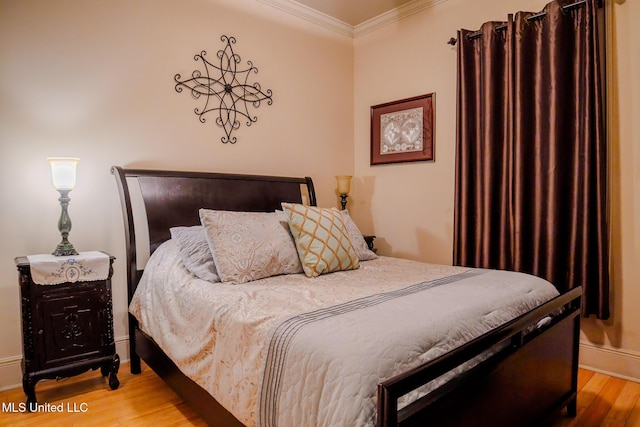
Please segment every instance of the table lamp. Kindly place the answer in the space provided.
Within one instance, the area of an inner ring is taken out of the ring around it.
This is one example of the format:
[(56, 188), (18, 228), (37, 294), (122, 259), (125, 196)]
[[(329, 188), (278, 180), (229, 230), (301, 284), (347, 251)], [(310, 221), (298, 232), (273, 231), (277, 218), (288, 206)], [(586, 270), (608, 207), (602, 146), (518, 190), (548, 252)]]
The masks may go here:
[(59, 201), (62, 209), (60, 217), (58, 221), (58, 228), (62, 236), (62, 240), (58, 245), (52, 254), (56, 256), (78, 255), (73, 245), (68, 241), (68, 236), (71, 229), (71, 221), (69, 217), (67, 209), (70, 201), (69, 192), (74, 188), (76, 181), (76, 168), (79, 158), (63, 157), (49, 157), (47, 159), (51, 165), (52, 179), (53, 185), (60, 194)]

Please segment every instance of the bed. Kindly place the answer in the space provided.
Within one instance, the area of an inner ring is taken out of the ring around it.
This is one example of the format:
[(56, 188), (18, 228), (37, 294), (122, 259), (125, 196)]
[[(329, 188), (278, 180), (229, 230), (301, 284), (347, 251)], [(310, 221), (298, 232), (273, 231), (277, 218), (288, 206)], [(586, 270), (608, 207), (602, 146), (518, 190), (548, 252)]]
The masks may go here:
[[(198, 349), (196, 354), (183, 354), (166, 346), (165, 317), (159, 303), (143, 315), (139, 294), (158, 292), (151, 281), (164, 279), (177, 297), (191, 285), (198, 294), (209, 282), (188, 283), (171, 232), (206, 224), (201, 208), (219, 213), (272, 213), (283, 208), (291, 216), (292, 206), (316, 206), (316, 200), (312, 179), (302, 178), (113, 168), (122, 204), (125, 232), (128, 294), (131, 311), (129, 321), (131, 373), (141, 372), (141, 358), (209, 424), (223, 426), (260, 425), (284, 425), (315, 410), (312, 425), (541, 425), (566, 407), (569, 416), (576, 413), (580, 288), (559, 295), (536, 289), (523, 292), (534, 296), (533, 301), (517, 299), (518, 312), (507, 306), (508, 320), (492, 319), (494, 311), (479, 307), (481, 319), (489, 319), (485, 328), (425, 358), (408, 339), (428, 329), (443, 335), (451, 335), (446, 322), (424, 328), (402, 307), (395, 316), (381, 315), (376, 311), (393, 303), (431, 314), (437, 321), (448, 317), (439, 301), (457, 301), (483, 299), (488, 293), (478, 287), (502, 289), (496, 283), (529, 287), (537, 279), (517, 273), (429, 265), (380, 257), (307, 280), (304, 274), (275, 275), (239, 285), (215, 286), (216, 297), (203, 296), (179, 302), (192, 311), (198, 300), (239, 298), (248, 302), (244, 311), (259, 312), (251, 302), (283, 294), (283, 312), (264, 314), (257, 332), (243, 325), (241, 331), (220, 335), (241, 350), (226, 357), (262, 367), (254, 377), (241, 373), (234, 378), (250, 378), (245, 385), (234, 386), (233, 368), (218, 360), (215, 374), (201, 373), (210, 351)], [(385, 359), (376, 355), (381, 342), (397, 340), (391, 347), (419, 356), (408, 360)], [(145, 276), (137, 264), (141, 228), (148, 232), (143, 245), (152, 253)], [(193, 314), (193, 325), (174, 335), (178, 338), (193, 334), (195, 342), (206, 341), (197, 329), (208, 321)], [(366, 293), (356, 286), (343, 294), (333, 290), (345, 288), (341, 279), (370, 284)], [(363, 372), (345, 374), (344, 361), (355, 355)], [(260, 342), (261, 349), (249, 351), (247, 342)], [(184, 360), (198, 358), (196, 369), (184, 364)], [(301, 303), (292, 298), (293, 291), (306, 295)], [(448, 294), (451, 282), (462, 297)], [(364, 378), (367, 385), (355, 385), (351, 378)], [(229, 390), (230, 396), (221, 395), (216, 385)], [(250, 402), (244, 408), (233, 407), (234, 402)], [(288, 371), (306, 372), (303, 380)], [(307, 308), (299, 313), (293, 308), (297, 303)], [(228, 324), (223, 316), (213, 328)], [(137, 214), (136, 203), (143, 204), (143, 214)], [(377, 372), (378, 364), (393, 368)], [(375, 283), (374, 277), (385, 277), (382, 284)], [(246, 292), (241, 298), (227, 292)], [(344, 325), (353, 325), (354, 332), (348, 332)], [(339, 333), (324, 333), (337, 326)], [(339, 343), (329, 345), (327, 336)], [(462, 319), (475, 325), (484, 322)], [(255, 324), (255, 318), (244, 323)]]

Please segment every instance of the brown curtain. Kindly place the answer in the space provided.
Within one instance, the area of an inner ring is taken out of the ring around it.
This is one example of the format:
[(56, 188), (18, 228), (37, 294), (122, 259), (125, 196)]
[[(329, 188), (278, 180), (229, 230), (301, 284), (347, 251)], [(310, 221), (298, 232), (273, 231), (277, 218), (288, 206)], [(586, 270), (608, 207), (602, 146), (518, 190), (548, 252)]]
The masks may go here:
[(561, 292), (579, 286), (583, 286), (583, 314), (609, 318), (609, 287), (606, 185), (606, 153), (597, 22), (598, 0), (587, 0), (574, 7), (575, 0), (558, 0), (548, 4), (540, 13), (519, 12), (504, 22), (488, 22), (477, 32), (461, 30), (458, 35), (458, 97), (454, 247), (454, 263), (458, 265), (521, 271), (542, 277), (553, 283)]

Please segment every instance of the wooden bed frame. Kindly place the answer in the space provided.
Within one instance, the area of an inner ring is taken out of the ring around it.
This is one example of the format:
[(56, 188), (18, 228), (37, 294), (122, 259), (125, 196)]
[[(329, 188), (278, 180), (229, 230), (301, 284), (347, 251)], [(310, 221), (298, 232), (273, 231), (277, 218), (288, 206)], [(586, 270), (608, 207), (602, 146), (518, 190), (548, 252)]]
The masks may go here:
[[(565, 406), (569, 415), (575, 416), (576, 408), (581, 288), (570, 291), (443, 356), (379, 384), (377, 426), (414, 426), (431, 425), (472, 426), (476, 425), (509, 426), (540, 425), (555, 417)], [(143, 271), (137, 267), (136, 233), (134, 206), (128, 181), (137, 180), (144, 203), (149, 234), (150, 253), (170, 237), (170, 227), (199, 225), (198, 208), (243, 211), (269, 212), (279, 208), (282, 201), (317, 205), (312, 178), (301, 178), (135, 169), (125, 169), (115, 166), (110, 169), (116, 179), (122, 205), (125, 231), (128, 297), (130, 302)], [(240, 422), (203, 389), (183, 374), (150, 337), (140, 330), (134, 317), (129, 314), (130, 364), (132, 374), (141, 373), (141, 358), (200, 416), (211, 426), (242, 426)], [(397, 399), (501, 342), (504, 348), (475, 367), (409, 406), (398, 411)], [(548, 325), (532, 329), (531, 325), (555, 313)]]

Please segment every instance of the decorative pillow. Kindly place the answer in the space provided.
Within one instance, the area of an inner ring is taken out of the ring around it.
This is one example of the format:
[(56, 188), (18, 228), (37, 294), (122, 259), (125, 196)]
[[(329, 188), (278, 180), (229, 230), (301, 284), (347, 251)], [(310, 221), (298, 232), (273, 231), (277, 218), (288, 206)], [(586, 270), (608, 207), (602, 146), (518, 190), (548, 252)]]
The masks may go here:
[(347, 233), (341, 212), (335, 208), (328, 209), (302, 205), (298, 204), (282, 203), (283, 208), (288, 217), (289, 227), (294, 238), (302, 266), (306, 276), (313, 277), (323, 274), (338, 271), (355, 269), (359, 268), (359, 258)]
[(193, 226), (191, 227), (175, 227), (170, 229), (171, 237), (177, 244), (180, 256), (186, 268), (190, 273), (199, 278), (211, 282), (220, 282), (220, 278), (217, 273), (213, 258), (206, 238), (205, 229), (201, 226)]
[(292, 237), (287, 228), (286, 224), (281, 223), (275, 213), (219, 211), (200, 209), (199, 213), (202, 224), (205, 228), (207, 240), (216, 266), (217, 272), (223, 282), (243, 283), (267, 277), (284, 274), (301, 273), (302, 269)]
[(374, 252), (370, 250), (362, 234), (353, 220), (350, 216), (348, 211), (346, 209), (341, 211), (347, 232), (352, 243), (358, 255), (360, 261), (372, 260), (377, 258), (377, 256)]

